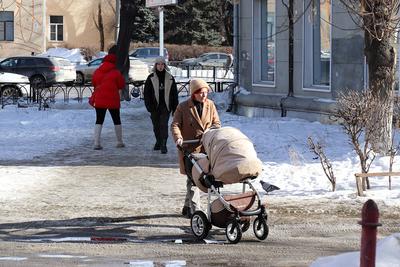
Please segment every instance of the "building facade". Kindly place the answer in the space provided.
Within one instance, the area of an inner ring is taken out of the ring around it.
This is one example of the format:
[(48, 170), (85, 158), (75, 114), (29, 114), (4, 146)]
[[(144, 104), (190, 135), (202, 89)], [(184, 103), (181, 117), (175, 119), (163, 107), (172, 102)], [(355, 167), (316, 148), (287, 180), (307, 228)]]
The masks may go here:
[(279, 0), (240, 0), (238, 8), (238, 25), (239, 81), (240, 87), (251, 93), (236, 95), (236, 112), (242, 115), (251, 116), (287, 116), (328, 122), (330, 114), (335, 107), (335, 101), (340, 91), (349, 89), (364, 90), (366, 78), (366, 66), (363, 52), (364, 44), (363, 31), (354, 24), (346, 9), (336, 0), (294, 0), (293, 63), (293, 88), (289, 83), (289, 51), (288, 8)]
[(100, 33), (97, 26), (98, 22), (99, 2), (101, 5), (101, 15), (104, 27), (105, 47), (106, 47), (115, 40), (116, 25), (115, 0), (88, 0), (84, 1), (76, 0), (4, 0), (0, 2), (0, 58), (15, 55), (28, 55), (34, 53), (40, 53), (52, 47), (80, 48), (83, 47), (99, 50), (100, 46)]

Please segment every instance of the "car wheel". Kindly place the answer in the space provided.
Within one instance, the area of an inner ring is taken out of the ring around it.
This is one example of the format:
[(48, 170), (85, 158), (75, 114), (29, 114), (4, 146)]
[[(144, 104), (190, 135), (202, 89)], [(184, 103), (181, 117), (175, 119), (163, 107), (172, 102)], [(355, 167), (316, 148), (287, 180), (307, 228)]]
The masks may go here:
[(77, 72), (76, 75), (76, 83), (80, 85), (82, 85), (86, 82), (85, 81), (83, 73), (79, 72)]
[(31, 86), (32, 86), (36, 88), (43, 88), (45, 85), (45, 81), (44, 77), (39, 75), (34, 75), (36, 76), (31, 77), (30, 82), (31, 82)]
[(15, 86), (11, 85), (6, 85), (1, 88), (1, 96), (4, 97), (21, 97), (22, 95), (22, 93), (20, 89)]

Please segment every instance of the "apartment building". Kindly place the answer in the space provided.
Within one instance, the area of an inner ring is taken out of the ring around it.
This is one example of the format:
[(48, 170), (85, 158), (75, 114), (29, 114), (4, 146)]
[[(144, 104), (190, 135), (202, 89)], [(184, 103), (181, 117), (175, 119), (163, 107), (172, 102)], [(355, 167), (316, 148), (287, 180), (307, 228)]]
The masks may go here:
[(288, 14), (287, 7), (282, 3), (289, 1), (271, 0), (240, 0), (238, 7), (238, 25), (239, 77), (240, 86), (250, 92), (250, 94), (239, 94), (236, 99), (236, 113), (248, 116), (288, 116), (328, 122), (330, 114), (335, 106), (335, 100), (341, 90), (350, 89), (363, 90), (366, 86), (366, 66), (363, 52), (364, 46), (364, 34), (354, 23), (346, 10), (337, 0), (309, 0), (293, 1), (295, 18), (293, 40), (293, 87), (290, 89), (289, 76), (289, 47)]
[(104, 27), (104, 42), (106, 47), (115, 40), (116, 24), (115, 0), (32, 0), (28, 1), (20, 0), (4, 0), (0, 2), (0, 59), (12, 55), (28, 55), (34, 53), (39, 53), (44, 51), (51, 47), (64, 47), (71, 48), (88, 47), (98, 50), (100, 47), (100, 32), (97, 26), (99, 19), (99, 11), (100, 9)]

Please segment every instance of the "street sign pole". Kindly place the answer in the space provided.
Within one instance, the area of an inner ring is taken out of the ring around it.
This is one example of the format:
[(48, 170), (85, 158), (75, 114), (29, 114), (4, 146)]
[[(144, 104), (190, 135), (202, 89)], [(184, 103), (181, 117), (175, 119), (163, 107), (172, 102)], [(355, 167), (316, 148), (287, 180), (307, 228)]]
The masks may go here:
[(120, 0), (116, 0), (116, 19), (115, 36), (115, 43), (117, 43), (118, 39), (119, 30), (120, 26)]
[(164, 55), (164, 13), (163, 6), (159, 6), (158, 8), (159, 12), (159, 45), (160, 49), (159, 51), (159, 55), (163, 57)]
[(159, 47), (160, 49), (159, 54), (160, 56), (164, 56), (164, 11), (163, 6), (168, 5), (172, 5), (177, 4), (177, 0), (146, 0), (146, 7), (150, 8), (151, 7), (158, 7), (159, 15)]

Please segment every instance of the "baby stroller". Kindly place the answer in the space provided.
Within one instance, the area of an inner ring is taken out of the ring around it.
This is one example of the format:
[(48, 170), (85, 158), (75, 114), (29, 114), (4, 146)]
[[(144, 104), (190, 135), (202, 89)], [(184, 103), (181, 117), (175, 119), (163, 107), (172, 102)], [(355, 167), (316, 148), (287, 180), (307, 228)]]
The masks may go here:
[[(262, 170), (262, 163), (257, 157), (253, 145), (249, 139), (237, 129), (230, 127), (217, 128), (205, 132), (201, 140), (206, 154), (200, 153), (190, 153), (184, 149), (185, 144), (200, 142), (199, 140), (186, 140), (180, 148), (184, 155), (185, 168), (188, 176), (197, 187), (204, 192), (208, 193), (207, 209), (206, 214), (202, 211), (195, 211), (191, 217), (191, 229), (195, 237), (199, 240), (205, 239), (213, 225), (220, 228), (225, 228), (226, 237), (229, 242), (235, 244), (241, 240), (242, 234), (250, 228), (252, 216), (256, 218), (253, 221), (253, 230), (255, 235), (259, 240), (263, 240), (267, 238), (269, 231), (267, 223), (267, 214), (265, 206), (261, 202), (261, 196), (250, 181), (255, 179)], [(220, 188), (227, 184), (233, 184), (242, 182), (243, 186), (242, 194), (225, 195), (221, 193)], [(278, 187), (264, 183), (263, 188), (268, 192), (279, 189)], [(249, 190), (245, 191), (248, 185)]]

